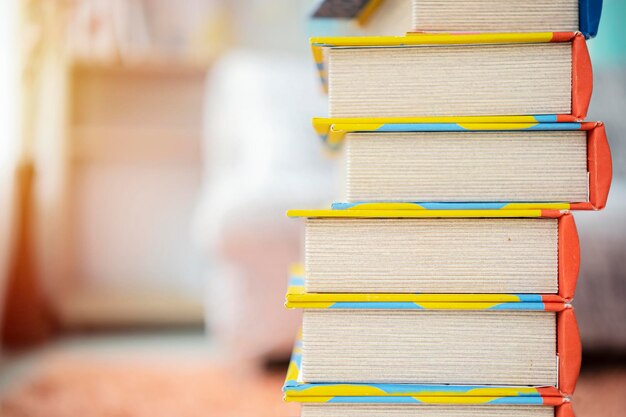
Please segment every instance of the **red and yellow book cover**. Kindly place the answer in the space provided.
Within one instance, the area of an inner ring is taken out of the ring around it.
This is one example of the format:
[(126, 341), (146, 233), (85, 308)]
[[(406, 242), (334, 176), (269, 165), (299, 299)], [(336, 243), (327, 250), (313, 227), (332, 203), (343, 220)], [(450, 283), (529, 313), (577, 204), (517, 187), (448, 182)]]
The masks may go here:
[[(483, 122), (500, 120), (526, 122), (530, 116), (537, 122), (573, 122), (583, 120), (586, 116), (593, 89), (593, 78), (591, 62), (585, 38), (580, 32), (537, 32), (535, 33), (495, 33), (463, 34), (409, 33), (404, 36), (352, 37), (319, 37), (311, 39), (311, 46), (314, 60), (317, 66), (322, 83), (327, 89), (328, 72), (327, 55), (325, 51), (329, 48), (392, 47), (431, 46), (444, 45), (515, 44), (554, 43), (571, 43), (571, 112), (567, 114), (556, 114), (499, 116), (495, 118), (487, 116), (468, 116), (468, 120)], [(421, 121), (427, 122), (444, 123), (454, 119), (454, 117), (443, 116), (425, 118)], [(420, 115), (416, 115), (418, 121)]]

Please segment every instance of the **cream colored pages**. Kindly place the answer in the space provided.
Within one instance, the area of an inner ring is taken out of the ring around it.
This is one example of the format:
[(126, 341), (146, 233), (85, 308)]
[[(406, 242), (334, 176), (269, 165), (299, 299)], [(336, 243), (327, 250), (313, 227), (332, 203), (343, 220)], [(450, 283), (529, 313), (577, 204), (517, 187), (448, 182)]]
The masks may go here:
[(383, 310), (305, 310), (303, 317), (302, 342), (302, 376), (305, 383), (328, 382), (463, 384), (557, 386), (556, 333), (556, 314), (552, 312), (481, 311)]
[(520, 406), (510, 405), (454, 405), (438, 404), (434, 405), (426, 404), (351, 404), (307, 403), (302, 405), (301, 417), (554, 417), (554, 407), (525, 405)]
[(306, 219), (305, 236), (305, 285), (308, 292), (395, 292), (418, 293), (538, 293), (549, 294), (558, 292), (558, 227), (556, 219), (353, 219), (313, 219)]
[(572, 51), (570, 42), (540, 44), (484, 45), (446, 45), (432, 46), (357, 48), (332, 48), (329, 52), (329, 112), (331, 117), (403, 117), (426, 116), (571, 114)]
[(579, 30), (579, 0), (438, 0), (413, 0), (413, 26), (416, 31), (429, 31), (452, 32), (456, 31), (483, 32), (537, 32), (556, 31), (571, 32)]
[(588, 202), (587, 146), (586, 131), (524, 131), (519, 132), (421, 132), (399, 133), (351, 133), (346, 136), (346, 162), (347, 166), (346, 195), (347, 201), (356, 202), (380, 201), (455, 202)]

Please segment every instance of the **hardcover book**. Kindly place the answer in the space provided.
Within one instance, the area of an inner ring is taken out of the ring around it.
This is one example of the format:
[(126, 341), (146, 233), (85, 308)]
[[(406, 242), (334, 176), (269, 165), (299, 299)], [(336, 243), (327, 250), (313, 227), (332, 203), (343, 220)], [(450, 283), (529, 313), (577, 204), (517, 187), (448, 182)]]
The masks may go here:
[(314, 58), (318, 65), (322, 79), (328, 84), (330, 118), (448, 117), (459, 116), (543, 116), (542, 121), (576, 121), (585, 118), (592, 90), (592, 69), (584, 37), (578, 33), (547, 33), (441, 35), (435, 34), (411, 34), (401, 37), (315, 38), (311, 40)]
[(449, 404), (445, 403), (425, 404), (417, 402), (404, 404), (372, 402), (366, 403), (343, 404), (339, 403), (303, 403), (301, 407), (301, 417), (308, 417), (408, 417), (574, 417), (570, 403), (564, 403), (559, 405), (537, 404), (501, 404), (495, 405), (489, 404), (483, 397), (471, 398), (464, 404)]
[(611, 156), (603, 123), (536, 124), (528, 126), (521, 124), (429, 124), (365, 123), (360, 125), (331, 124), (333, 145), (344, 144), (345, 188), (345, 202), (351, 204), (335, 204), (332, 208), (351, 208), (363, 203), (392, 202), (415, 202), (417, 208), (421, 203), (458, 202), (535, 203), (564, 202), (567, 209), (602, 209), (606, 202), (611, 182), (612, 170)]
[(332, 210), (292, 210), (287, 213), (295, 217), (305, 217), (305, 269), (304, 284), (307, 292), (390, 293), (502, 293), (555, 294), (567, 299), (573, 298), (579, 266), (579, 246), (575, 223), (572, 215), (556, 210)]
[(411, 14), (412, 24), (398, 28), (398, 23), (381, 28), (379, 35), (387, 35), (398, 30), (420, 32), (529, 32), (534, 31), (573, 32), (578, 31), (588, 38), (597, 34), (602, 8), (602, 0), (527, 0), (514, 2), (498, 0), (322, 0), (313, 13), (313, 18), (327, 18), (353, 20), (362, 25), (368, 25), (372, 16), (376, 17), (380, 14)]
[(429, 32), (514, 32), (545, 31), (579, 31), (586, 37), (593, 37), (597, 34), (602, 8), (602, 0), (526, 0), (520, 1), (486, 0), (413, 0), (413, 30)]
[[(304, 310), (304, 325), (301, 337), (297, 340), (284, 387), (285, 396), (288, 401), (348, 403), (363, 402), (381, 402), (462, 403), (473, 397), (483, 397), (483, 403), (506, 404), (520, 403), (558, 405), (573, 393), (580, 368), (581, 345), (574, 313), (569, 305), (563, 304), (553, 312), (535, 307), (516, 309), (490, 310), (478, 305), (474, 307), (462, 306), (457, 311), (452, 302), (449, 309), (398, 310), (393, 303), (380, 303), (374, 310), (309, 308)], [(509, 326), (518, 321), (533, 322), (531, 336), (527, 326), (517, 327)], [(375, 319), (386, 316), (387, 331)], [(414, 327), (415, 323), (403, 323), (407, 321), (424, 321), (424, 326)], [(484, 378), (493, 378), (484, 383), (471, 383)], [(324, 316), (322, 328), (318, 326), (319, 316)], [(337, 375), (349, 372), (348, 378)], [(403, 327), (403, 332), (396, 331), (398, 326)], [(529, 350), (521, 352), (522, 345)]]
[(573, 394), (580, 365), (580, 342), (574, 313), (570, 306), (562, 304), (558, 312), (528, 308), (511, 310), (472, 309), (465, 305), (458, 309), (397, 309), (392, 303), (387, 309), (382, 302), (373, 309), (305, 309), (303, 313), (301, 373), (303, 382), (312, 384), (343, 383), (432, 385), (437, 384), (463, 385), (551, 387), (566, 395)]

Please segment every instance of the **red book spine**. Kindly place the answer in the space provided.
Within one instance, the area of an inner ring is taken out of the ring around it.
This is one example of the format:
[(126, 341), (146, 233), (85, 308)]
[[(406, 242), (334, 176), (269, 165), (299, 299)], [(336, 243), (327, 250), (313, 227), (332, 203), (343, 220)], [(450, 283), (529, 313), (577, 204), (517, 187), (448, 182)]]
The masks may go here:
[(574, 218), (571, 214), (567, 214), (560, 217), (558, 221), (558, 276), (559, 290), (558, 294), (566, 300), (571, 300), (574, 296), (579, 272), (580, 262), (580, 249), (579, 240)]
[(559, 358), (559, 389), (564, 395), (569, 396), (574, 392), (578, 376), (580, 371), (582, 350), (579, 332), (573, 308), (568, 308), (557, 314), (557, 351)]
[(555, 417), (574, 417), (572, 406), (570, 402), (566, 402), (556, 408)]
[(589, 178), (589, 201), (585, 202), (571, 203), (571, 210), (599, 210), (605, 207), (609, 192), (612, 180), (612, 158), (604, 124), (600, 122), (586, 122), (582, 124), (582, 129), (587, 131), (587, 163)]
[(588, 150), (589, 191), (589, 200), (594, 209), (601, 209), (605, 207), (609, 192), (612, 179), (612, 161), (611, 154), (604, 124), (598, 123), (596, 127), (588, 132), (587, 146)]
[(581, 120), (586, 117), (593, 89), (593, 74), (591, 61), (585, 40), (582, 34), (576, 34), (572, 40), (572, 114), (576, 119)]

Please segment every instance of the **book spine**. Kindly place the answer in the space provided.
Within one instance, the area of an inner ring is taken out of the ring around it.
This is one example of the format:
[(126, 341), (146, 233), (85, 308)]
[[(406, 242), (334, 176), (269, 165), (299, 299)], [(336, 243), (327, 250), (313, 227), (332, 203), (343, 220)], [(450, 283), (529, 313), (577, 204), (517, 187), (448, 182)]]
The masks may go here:
[(579, 332), (573, 308), (568, 308), (557, 315), (557, 348), (559, 364), (559, 373), (558, 377), (559, 383), (559, 388), (564, 395), (569, 396), (574, 392), (578, 376), (580, 371), (582, 350)]
[(574, 417), (573, 409), (571, 403), (567, 402), (557, 407), (556, 408), (555, 417)]
[[(609, 192), (612, 180), (612, 158), (604, 124), (600, 122), (587, 122), (582, 124), (584, 130), (587, 130), (587, 163), (589, 178), (589, 198), (587, 202), (572, 203), (570, 209), (573, 210), (600, 210), (605, 207)], [(591, 128), (585, 126), (592, 125)]]
[(605, 207), (609, 192), (612, 180), (612, 158), (604, 124), (598, 123), (596, 127), (588, 132), (588, 142), (587, 140), (588, 154), (589, 188), (589, 200), (594, 209), (601, 209)]
[(592, 38), (597, 35), (602, 9), (602, 0), (579, 0), (579, 31), (587, 38)]
[(546, 386), (542, 387), (536, 387), (537, 391), (541, 394), (542, 400), (543, 405), (556, 407), (562, 405), (566, 400), (566, 398), (561, 391), (557, 388), (553, 386)]
[(567, 300), (571, 300), (574, 296), (579, 272), (580, 262), (580, 249), (579, 240), (574, 218), (571, 214), (567, 214), (560, 217), (558, 223), (558, 269), (559, 295)]
[(585, 39), (582, 34), (576, 34), (572, 40), (572, 104), (571, 111), (574, 118), (581, 120), (586, 117), (592, 93), (593, 85), (593, 73), (591, 61)]

